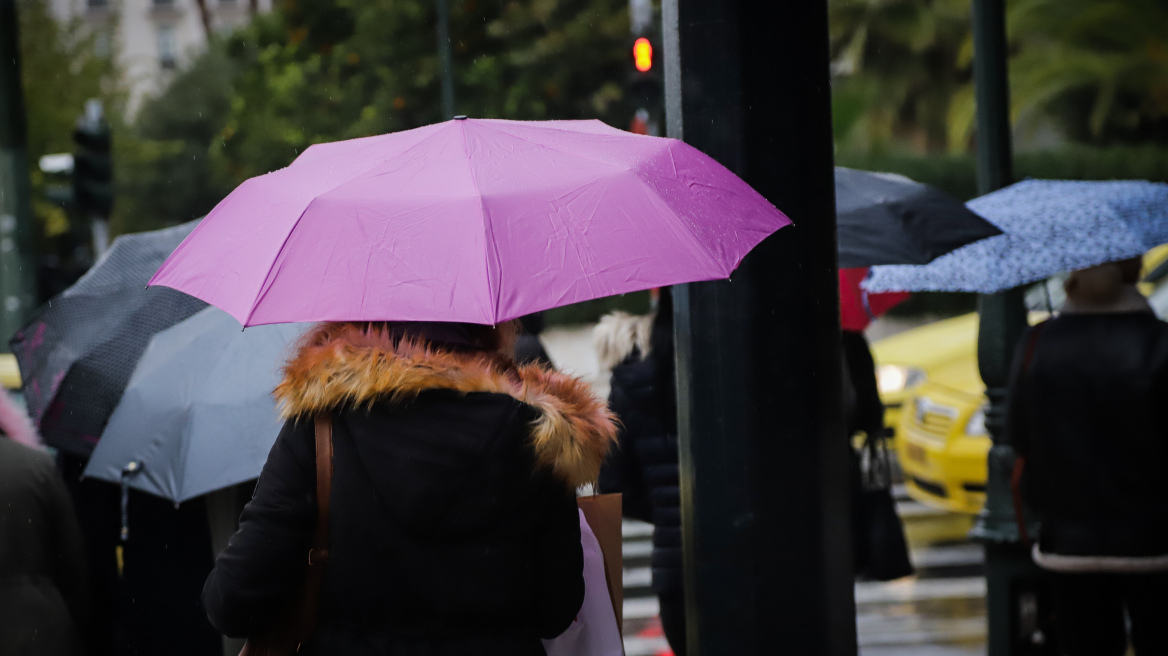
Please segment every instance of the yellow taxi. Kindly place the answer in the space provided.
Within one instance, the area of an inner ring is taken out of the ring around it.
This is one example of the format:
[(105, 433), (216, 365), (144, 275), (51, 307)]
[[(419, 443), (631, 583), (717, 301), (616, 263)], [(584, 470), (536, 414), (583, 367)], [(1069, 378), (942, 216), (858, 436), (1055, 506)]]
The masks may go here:
[(976, 350), (977, 314), (970, 314), (928, 324), (881, 339), (872, 344), (873, 357), (877, 366), (877, 383), (880, 396), (885, 406), (885, 424), (894, 430), (893, 443), (898, 443), (899, 421), (905, 402), (911, 399), (915, 390), (930, 380), (966, 379), (971, 371), (976, 376)]
[(15, 356), (9, 353), (0, 353), (0, 385), (9, 390), (20, 390), (22, 383), (19, 369)]
[[(984, 505), (988, 452), (992, 444), (985, 427), (985, 387), (978, 370), (976, 349), (979, 315), (973, 313), (914, 328), (873, 343), (873, 351), (881, 397), (886, 406), (886, 422), (894, 428), (896, 450), (909, 495), (922, 503), (953, 512), (976, 515)], [(1145, 255), (1146, 283), (1140, 287), (1159, 316), (1168, 317), (1168, 246), (1161, 246)], [(1061, 280), (1054, 279), (1036, 287), (1030, 299), (1032, 324), (1049, 316), (1046, 308), (1061, 306)]]

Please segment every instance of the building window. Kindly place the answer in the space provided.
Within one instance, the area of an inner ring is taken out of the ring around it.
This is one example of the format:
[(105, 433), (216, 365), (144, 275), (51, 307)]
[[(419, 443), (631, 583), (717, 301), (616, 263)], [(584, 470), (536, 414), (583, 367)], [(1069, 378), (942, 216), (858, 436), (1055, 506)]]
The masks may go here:
[(177, 66), (177, 49), (175, 29), (173, 26), (159, 26), (157, 34), (158, 54), (160, 67), (165, 70), (175, 69)]

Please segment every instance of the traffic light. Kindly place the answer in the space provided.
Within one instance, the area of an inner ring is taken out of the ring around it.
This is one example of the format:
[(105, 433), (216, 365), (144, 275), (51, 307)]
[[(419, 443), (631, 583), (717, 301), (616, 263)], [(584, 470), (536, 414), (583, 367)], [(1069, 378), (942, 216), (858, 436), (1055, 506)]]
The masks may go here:
[(641, 134), (658, 135), (663, 113), (663, 79), (659, 67), (654, 65), (656, 30), (650, 26), (632, 41), (630, 50), (632, 65), (626, 86), (633, 113), (629, 126), (630, 131)]
[(636, 69), (643, 73), (647, 73), (652, 69), (653, 61), (653, 49), (651, 41), (646, 37), (641, 37), (634, 40), (633, 50), (634, 64)]
[(85, 112), (77, 123), (72, 137), (76, 146), (73, 161), (73, 185), (75, 205), (81, 217), (91, 220), (108, 220), (113, 204), (111, 141), (110, 129), (103, 116), (100, 101), (87, 101)]

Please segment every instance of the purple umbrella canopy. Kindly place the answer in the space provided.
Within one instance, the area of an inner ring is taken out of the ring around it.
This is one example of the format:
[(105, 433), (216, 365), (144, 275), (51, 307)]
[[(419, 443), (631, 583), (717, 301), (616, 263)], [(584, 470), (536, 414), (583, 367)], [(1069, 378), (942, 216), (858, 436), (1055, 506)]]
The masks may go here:
[(222, 308), (245, 326), (287, 322), (388, 320), (449, 321), (495, 324), (540, 310), (664, 285), (727, 278), (755, 245), (791, 221), (732, 172), (682, 141), (631, 134), (594, 121), (515, 121), (458, 119), (398, 133), (311, 146), (287, 168), (247, 180), (221, 202), (163, 264), (149, 284), (173, 287)]

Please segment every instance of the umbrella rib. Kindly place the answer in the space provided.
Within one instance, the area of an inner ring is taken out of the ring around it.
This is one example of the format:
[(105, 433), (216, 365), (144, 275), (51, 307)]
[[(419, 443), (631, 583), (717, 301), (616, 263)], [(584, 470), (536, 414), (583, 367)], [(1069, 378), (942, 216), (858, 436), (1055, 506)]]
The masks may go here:
[[(305, 215), (319, 197), (330, 193), (366, 174), (389, 159), (385, 158), (370, 166), (357, 176), (348, 178), (339, 182), (328, 189), (316, 194), (305, 207), (290, 228), (284, 238), (271, 263), (267, 268), (267, 273), (251, 304), (247, 315), (242, 323), (244, 327), (248, 325), (255, 312), (270, 286), (273, 268), (282, 255), (292, 235)], [(398, 157), (413, 150), (434, 137), (441, 131), (436, 130), (394, 157)]]
[[(474, 187), (475, 194), (479, 201), (488, 258), (487, 263), (487, 283), (488, 295), (491, 302), (492, 324), (496, 323), (499, 316), (499, 304), (501, 300), (501, 269), (499, 256), (493, 233), (493, 227), (489, 218), (489, 211), (486, 206), (485, 199), (480, 189), (471, 160), (469, 145), (466, 135), (466, 121), (459, 121), (469, 176)], [(498, 287), (492, 285), (491, 264), (492, 258), (500, 278)]]
[[(573, 157), (607, 165), (617, 170), (626, 170), (631, 171), (635, 170), (635, 165), (623, 166), (604, 159), (577, 152), (573, 152), (538, 142), (524, 136), (505, 131), (485, 124), (479, 123), (488, 129), (545, 149)], [(667, 142), (672, 142), (676, 140), (665, 138), (661, 138)], [(564, 131), (573, 134), (588, 134), (569, 131)], [(638, 159), (637, 164), (641, 163), (643, 159)], [(669, 145), (665, 146), (668, 150)]]
[(263, 298), (264, 297), (272, 279), (272, 272), (275, 265), (279, 260), (285, 249), (292, 235), (308, 210), (315, 202), (319, 195), (310, 200), (309, 202), (301, 212), (288, 231), (285, 236), (271, 263), (267, 266), (267, 272), (252, 302), (247, 315), (242, 323), (245, 328), (248, 325)]

